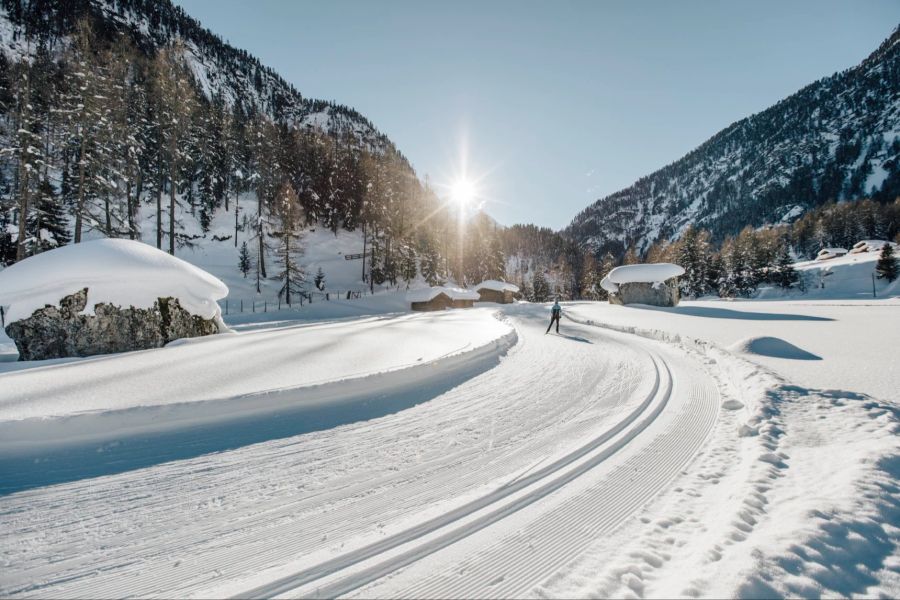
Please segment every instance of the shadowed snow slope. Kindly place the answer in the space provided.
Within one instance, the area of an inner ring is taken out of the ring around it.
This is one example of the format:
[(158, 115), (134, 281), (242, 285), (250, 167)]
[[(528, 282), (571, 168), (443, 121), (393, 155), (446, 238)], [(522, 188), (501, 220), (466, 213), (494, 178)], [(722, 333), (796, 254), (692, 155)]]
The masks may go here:
[(754, 354), (776, 358), (799, 360), (822, 360), (820, 357), (804, 350), (777, 337), (765, 336), (748, 338), (732, 345), (729, 349), (735, 352)]

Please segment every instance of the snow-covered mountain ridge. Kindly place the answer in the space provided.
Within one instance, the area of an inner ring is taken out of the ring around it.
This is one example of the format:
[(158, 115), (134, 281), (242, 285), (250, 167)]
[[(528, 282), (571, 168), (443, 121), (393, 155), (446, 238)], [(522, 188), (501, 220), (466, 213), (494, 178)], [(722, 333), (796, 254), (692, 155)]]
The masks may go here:
[(390, 140), (362, 115), (352, 108), (329, 101), (307, 98), (270, 68), (244, 50), (233, 47), (168, 0), (68, 0), (64, 2), (15, 0), (1, 0), (0, 5), (0, 50), (6, 58), (14, 60), (29, 56), (41, 41), (52, 50), (62, 50), (80, 18), (91, 17), (97, 28), (96, 35), (109, 39), (121, 34), (130, 38), (137, 48), (148, 54), (176, 41), (183, 44), (185, 59), (199, 88), (208, 99), (219, 96), (229, 107), (238, 104), (246, 114), (263, 113), (275, 120), (296, 126), (316, 128), (333, 135), (350, 134), (368, 149), (379, 150), (394, 147)]
[(868, 196), (884, 201), (900, 195), (900, 43), (900, 27), (858, 66), (819, 80), (765, 110), (732, 124), (680, 159), (635, 182), (632, 186), (597, 201), (577, 215), (564, 232), (589, 251), (623, 253), (629, 246), (644, 251), (657, 239), (676, 239), (689, 224), (710, 229), (718, 239), (735, 233), (748, 224), (757, 225), (795, 219), (807, 209), (831, 200), (854, 199)]

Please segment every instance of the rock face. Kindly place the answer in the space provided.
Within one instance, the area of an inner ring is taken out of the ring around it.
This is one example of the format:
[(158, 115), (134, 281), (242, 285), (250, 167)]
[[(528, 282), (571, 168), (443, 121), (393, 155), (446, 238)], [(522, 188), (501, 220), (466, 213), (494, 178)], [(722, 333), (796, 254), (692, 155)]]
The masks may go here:
[(609, 294), (609, 303), (622, 305), (633, 304), (644, 304), (658, 306), (676, 306), (679, 301), (679, 291), (674, 279), (663, 283), (649, 283), (637, 282), (618, 284), (618, 292)]
[(125, 308), (103, 303), (96, 304), (93, 315), (81, 314), (87, 303), (88, 288), (62, 298), (58, 306), (47, 306), (34, 312), (30, 317), (10, 323), (6, 328), (7, 333), (17, 346), (20, 360), (37, 360), (66, 357), (79, 357), (161, 347), (174, 339), (211, 335), (219, 331), (216, 321), (192, 315), (181, 307), (178, 300), (173, 298), (160, 298), (150, 309)]

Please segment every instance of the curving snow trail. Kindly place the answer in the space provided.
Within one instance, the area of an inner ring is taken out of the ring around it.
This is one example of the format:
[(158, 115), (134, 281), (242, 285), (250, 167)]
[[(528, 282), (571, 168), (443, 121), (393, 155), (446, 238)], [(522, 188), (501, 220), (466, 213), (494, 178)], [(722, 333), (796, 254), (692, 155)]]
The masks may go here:
[(616, 527), (668, 484), (701, 445), (716, 418), (716, 391), (710, 380), (693, 364), (661, 344), (588, 326), (567, 324), (566, 336), (544, 335), (545, 313), (538, 307), (511, 307), (504, 310), (518, 333), (518, 342), (496, 366), (417, 406), (378, 418), (112, 475), (31, 490), (0, 498), (0, 533), (4, 540), (0, 594), (49, 597), (340, 595), (356, 591), (364, 596), (517, 596), (547, 577), (599, 535)]

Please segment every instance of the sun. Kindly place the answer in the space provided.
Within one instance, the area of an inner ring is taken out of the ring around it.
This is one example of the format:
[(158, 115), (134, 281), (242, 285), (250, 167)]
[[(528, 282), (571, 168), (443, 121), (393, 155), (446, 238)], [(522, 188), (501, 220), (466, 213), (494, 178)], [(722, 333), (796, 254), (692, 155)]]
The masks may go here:
[(451, 185), (451, 197), (454, 202), (460, 206), (466, 206), (472, 203), (478, 194), (473, 183), (465, 178), (458, 180)]

